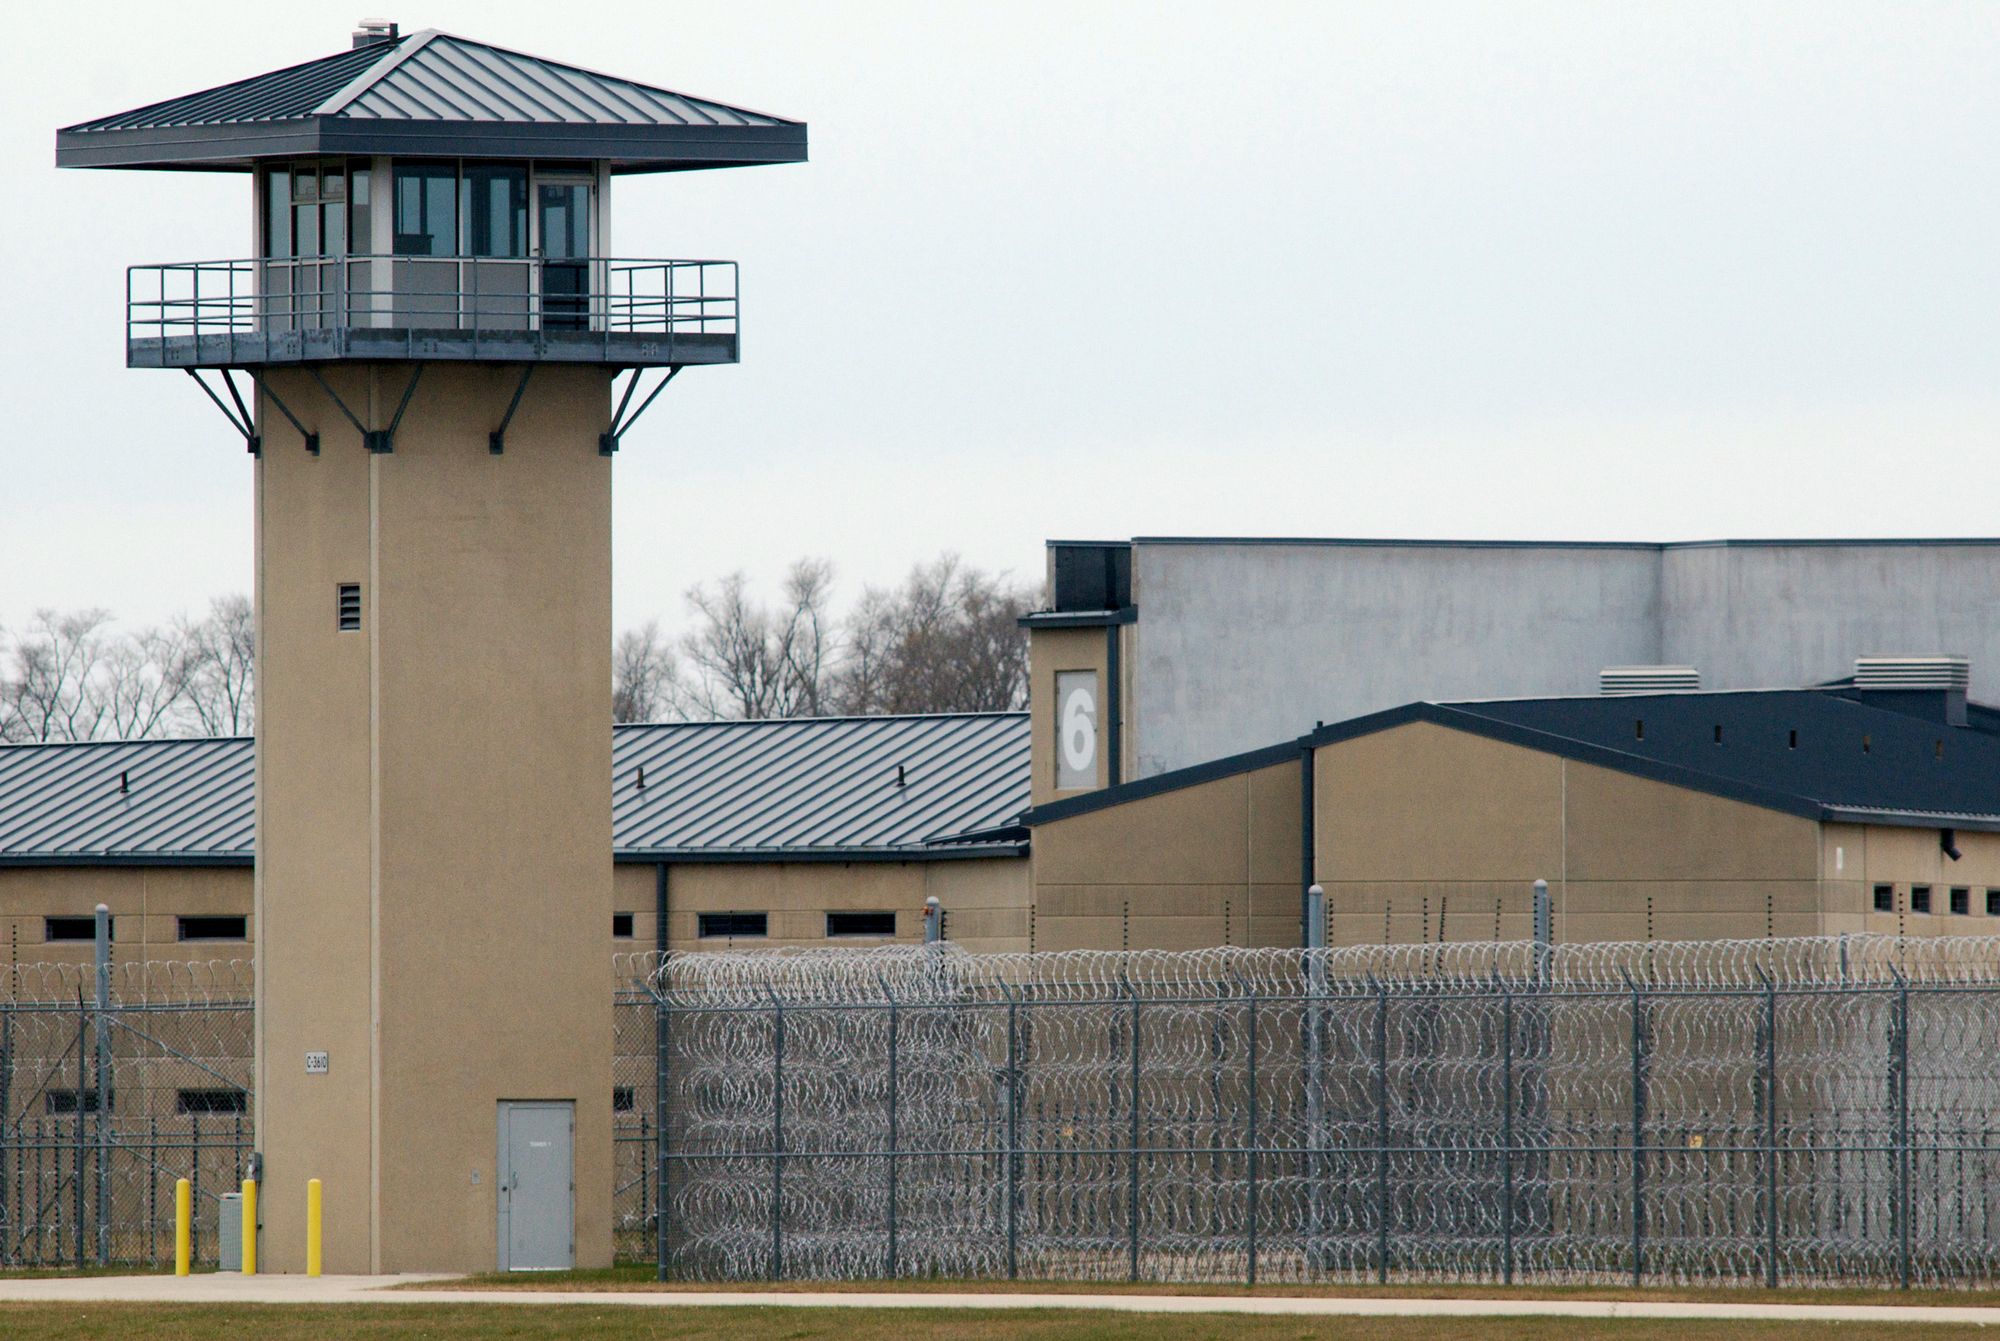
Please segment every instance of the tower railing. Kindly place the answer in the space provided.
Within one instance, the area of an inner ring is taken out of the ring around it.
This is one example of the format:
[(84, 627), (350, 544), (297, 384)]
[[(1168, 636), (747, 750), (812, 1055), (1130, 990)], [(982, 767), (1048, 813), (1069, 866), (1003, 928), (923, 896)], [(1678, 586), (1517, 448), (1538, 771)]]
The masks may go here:
[(390, 357), (400, 339), (409, 357), (514, 358), (526, 344), (541, 350), (557, 347), (565, 357), (590, 357), (594, 345), (606, 361), (674, 362), (677, 352), (696, 362), (734, 361), (739, 314), (737, 265), (734, 261), (598, 257), (578, 260), (461, 256), (362, 255), (341, 257), (202, 261), (130, 267), (127, 282), (127, 362), (135, 366), (223, 366), (347, 357)]

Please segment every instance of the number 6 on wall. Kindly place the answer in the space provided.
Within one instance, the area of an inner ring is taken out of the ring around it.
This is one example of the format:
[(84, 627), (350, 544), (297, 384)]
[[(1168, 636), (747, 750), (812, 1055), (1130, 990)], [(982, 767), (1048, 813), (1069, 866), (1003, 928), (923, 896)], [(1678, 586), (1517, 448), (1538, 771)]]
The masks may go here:
[(1095, 671), (1057, 672), (1056, 678), (1057, 726), (1057, 789), (1092, 789), (1097, 785), (1098, 679)]

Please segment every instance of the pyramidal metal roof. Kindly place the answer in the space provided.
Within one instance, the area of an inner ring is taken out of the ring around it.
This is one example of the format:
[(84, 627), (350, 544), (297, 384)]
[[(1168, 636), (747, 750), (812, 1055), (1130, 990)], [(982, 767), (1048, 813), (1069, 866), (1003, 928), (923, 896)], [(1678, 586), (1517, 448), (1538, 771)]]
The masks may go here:
[[(933, 858), (1014, 853), (1015, 841), (938, 845), (955, 834), (1008, 827), (1030, 802), (1029, 728), (1025, 713), (617, 726), (614, 730), (614, 853), (623, 860), (683, 860)], [(255, 854), (255, 749), (250, 738), (0, 746), (0, 865), (99, 864), (246, 864)]]
[(658, 171), (805, 160), (806, 124), (601, 73), (429, 29), (64, 128), (57, 135), (57, 166), (244, 170), (261, 158), (325, 154), (429, 155), (486, 158), (608, 159), (616, 172)]

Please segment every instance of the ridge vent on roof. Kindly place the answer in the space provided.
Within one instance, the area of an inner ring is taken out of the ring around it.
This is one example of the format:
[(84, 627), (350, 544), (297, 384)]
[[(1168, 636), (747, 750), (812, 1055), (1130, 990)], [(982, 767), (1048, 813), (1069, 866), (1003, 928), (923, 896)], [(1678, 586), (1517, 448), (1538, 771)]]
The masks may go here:
[(1695, 667), (1683, 665), (1637, 665), (1604, 667), (1600, 673), (1600, 691), (1603, 696), (1617, 696), (1698, 691), (1701, 687), (1699, 672)]
[(1928, 656), (1864, 656), (1856, 659), (1854, 687), (1864, 690), (1930, 691), (1965, 691), (1969, 689), (1970, 666), (1968, 657), (1953, 655), (1932, 655)]

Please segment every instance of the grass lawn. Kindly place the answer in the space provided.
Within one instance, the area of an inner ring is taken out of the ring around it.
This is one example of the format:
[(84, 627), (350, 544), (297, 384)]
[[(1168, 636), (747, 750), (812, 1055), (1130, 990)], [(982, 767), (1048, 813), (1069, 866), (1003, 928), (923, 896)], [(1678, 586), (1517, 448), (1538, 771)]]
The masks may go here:
[(1624, 1287), (1612, 1285), (1446, 1285), (1276, 1284), (1247, 1288), (1239, 1284), (1181, 1284), (1110, 1282), (901, 1279), (893, 1281), (657, 1282), (651, 1265), (628, 1265), (603, 1270), (481, 1274), (450, 1281), (397, 1287), (512, 1290), (763, 1292), (806, 1293), (823, 1292), (1105, 1294), (1137, 1294), (1225, 1297), (1290, 1297), (1657, 1301), (1666, 1302), (1812, 1304), (1860, 1304), (1898, 1306), (2000, 1307), (2000, 1290), (1903, 1290), (1859, 1287), (1768, 1289), (1753, 1287)]
[(1127, 1315), (1077, 1311), (1019, 1312), (829, 1309), (456, 1306), (367, 1304), (342, 1307), (223, 1305), (70, 1304), (0, 1304), (0, 1335), (48, 1341), (205, 1341), (214, 1337), (253, 1337), (260, 1341), (473, 1341), (693, 1341), (1096, 1341), (1586, 1341), (1804, 1341), (1829, 1335), (1892, 1341), (1991, 1341), (1992, 1334), (1970, 1326), (1617, 1320), (1414, 1318), (1309, 1319), (1211, 1315)]

